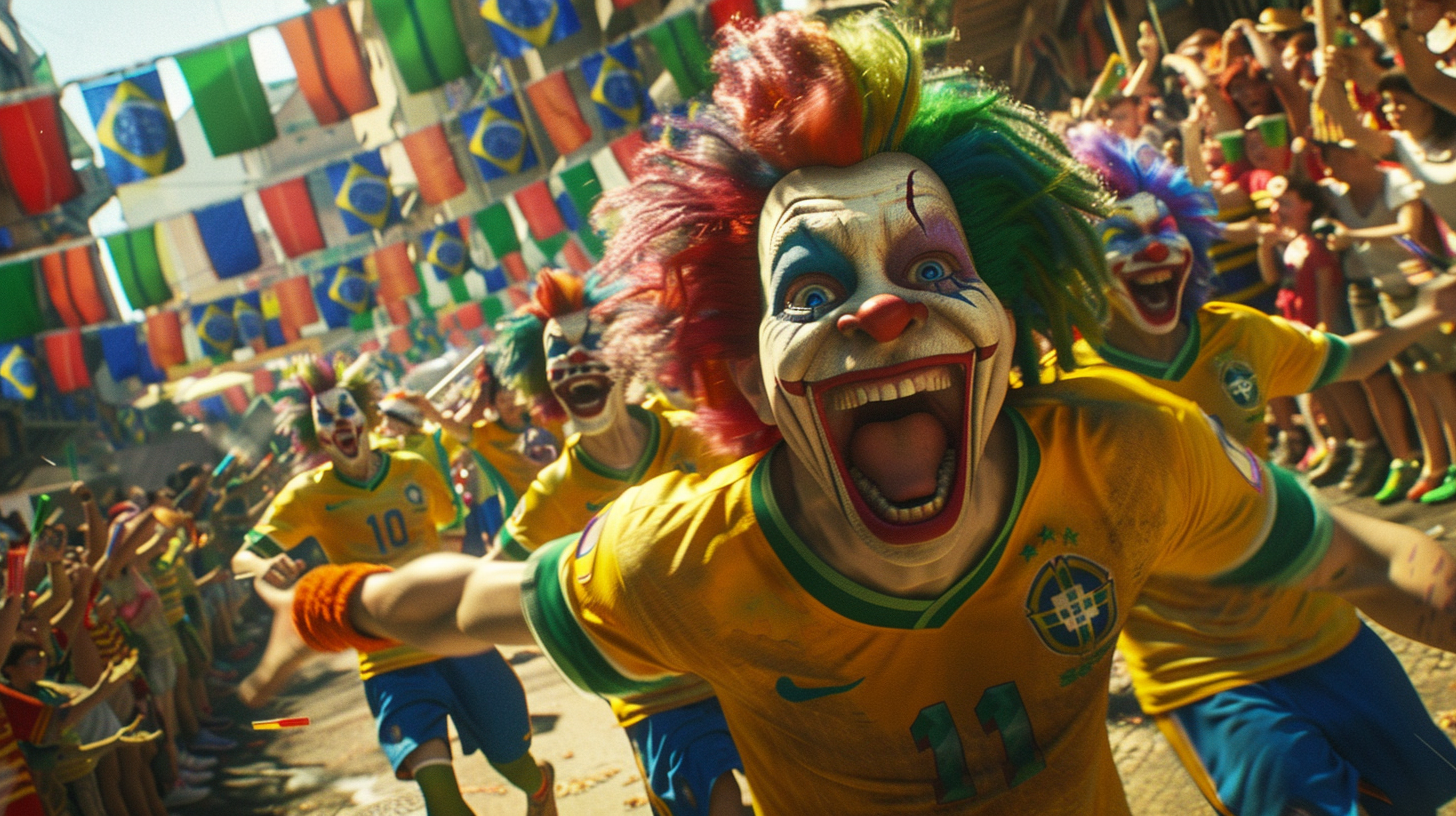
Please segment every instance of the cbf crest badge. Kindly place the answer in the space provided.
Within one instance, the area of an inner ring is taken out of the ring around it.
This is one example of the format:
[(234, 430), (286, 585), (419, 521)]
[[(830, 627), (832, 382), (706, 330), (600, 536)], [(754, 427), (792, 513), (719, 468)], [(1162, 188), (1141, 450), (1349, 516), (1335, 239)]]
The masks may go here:
[(1056, 653), (1068, 655), (1081, 655), (1093, 651), (1116, 632), (1117, 608), (1113, 582), (1106, 569), (1088, 559), (1074, 555), (1058, 555), (1043, 565), (1032, 582), (1026, 601), (1027, 616), (1046, 645)]
[(418, 484), (410, 483), (404, 488), (404, 497), (411, 505), (423, 505), (425, 501), (423, 490)]
[(1241, 408), (1248, 409), (1258, 405), (1260, 398), (1259, 389), (1255, 373), (1247, 363), (1234, 360), (1222, 364), (1220, 371), (1220, 382), (1222, 387), (1235, 404)]

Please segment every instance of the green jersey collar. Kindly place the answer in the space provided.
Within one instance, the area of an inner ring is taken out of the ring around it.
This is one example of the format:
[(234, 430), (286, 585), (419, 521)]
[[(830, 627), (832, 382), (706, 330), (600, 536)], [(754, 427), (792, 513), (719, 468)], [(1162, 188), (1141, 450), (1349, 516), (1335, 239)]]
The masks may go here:
[(860, 585), (836, 571), (807, 546), (784, 518), (774, 497), (771, 481), (771, 461), (778, 452), (777, 447), (759, 462), (751, 477), (751, 493), (754, 512), (761, 530), (781, 561), (801, 587), (820, 602), (842, 616), (866, 625), (906, 629), (939, 628), (988, 579), (1000, 561), (1010, 534), (1039, 466), (1039, 448), (1025, 420), (1013, 410), (1009, 410), (1018, 449), (1017, 474), (1012, 506), (1005, 522), (986, 554), (958, 581), (936, 599), (910, 599), (888, 595)]
[(584, 467), (598, 475), (630, 485), (638, 484), (657, 455), (661, 439), (661, 422), (657, 415), (639, 406), (628, 404), (627, 409), (629, 417), (647, 427), (649, 435), (642, 454), (629, 469), (619, 469), (610, 467), (592, 458), (580, 444), (580, 436), (577, 445), (573, 446), (573, 454)]
[(333, 476), (341, 482), (348, 486), (372, 492), (387, 476), (392, 458), (388, 451), (376, 451), (381, 457), (382, 461), (380, 466), (372, 478), (366, 482), (357, 481), (345, 475), (335, 467), (331, 469)]
[(1196, 316), (1193, 320), (1188, 321), (1189, 333), (1183, 344), (1170, 362), (1149, 359), (1105, 344), (1097, 348), (1098, 353), (1105, 361), (1114, 366), (1144, 376), (1156, 379), (1171, 381), (1179, 381), (1191, 368), (1199, 355), (1201, 337), (1199, 321)]

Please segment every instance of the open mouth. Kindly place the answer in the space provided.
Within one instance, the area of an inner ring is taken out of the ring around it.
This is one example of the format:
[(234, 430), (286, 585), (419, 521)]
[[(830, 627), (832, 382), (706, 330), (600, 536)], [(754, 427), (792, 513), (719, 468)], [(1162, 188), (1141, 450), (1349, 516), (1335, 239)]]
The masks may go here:
[(586, 373), (567, 377), (553, 387), (553, 392), (570, 414), (581, 418), (593, 418), (604, 410), (613, 385), (611, 378), (605, 372), (610, 369), (604, 365), (597, 364), (583, 367), (600, 369), (600, 372)]
[(1176, 319), (1181, 291), (1186, 278), (1188, 263), (1180, 262), (1122, 274), (1121, 278), (1134, 304), (1145, 321), (1153, 325), (1162, 325)]
[(894, 366), (845, 374), (809, 385), (811, 401), (818, 414), (843, 485), (864, 525), (879, 539), (895, 545), (925, 541), (947, 533), (961, 513), (968, 462), (970, 387), (973, 382), (976, 360), (987, 357), (993, 348), (964, 355), (947, 355), (925, 358)]
[(359, 441), (352, 428), (345, 427), (336, 430), (333, 436), (334, 444), (345, 458), (351, 459), (357, 456), (359, 451)]

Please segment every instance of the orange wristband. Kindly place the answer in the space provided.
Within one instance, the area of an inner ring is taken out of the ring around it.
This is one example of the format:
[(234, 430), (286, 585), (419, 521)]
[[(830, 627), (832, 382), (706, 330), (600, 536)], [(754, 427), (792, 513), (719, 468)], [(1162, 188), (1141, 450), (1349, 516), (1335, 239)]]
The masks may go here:
[(364, 652), (375, 651), (399, 645), (397, 640), (369, 636), (357, 631), (349, 620), (348, 611), (349, 599), (360, 582), (369, 575), (392, 571), (389, 566), (363, 563), (342, 565), (323, 565), (310, 570), (297, 582), (292, 609), (292, 620), (300, 636), (311, 649), (323, 652), (336, 652), (351, 648)]

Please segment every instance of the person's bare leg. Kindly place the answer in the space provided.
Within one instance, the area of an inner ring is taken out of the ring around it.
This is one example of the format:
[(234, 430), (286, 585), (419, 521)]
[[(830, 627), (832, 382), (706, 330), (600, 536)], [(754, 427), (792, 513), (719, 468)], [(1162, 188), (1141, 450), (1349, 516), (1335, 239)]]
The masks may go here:
[(1420, 452), (1407, 427), (1408, 409), (1405, 398), (1393, 374), (1385, 368), (1365, 380), (1362, 384), (1368, 395), (1373, 417), (1391, 455), (1397, 458), (1406, 460), (1420, 458)]
[(257, 579), (254, 584), (260, 596), (274, 612), (269, 639), (259, 663), (252, 673), (239, 684), (238, 697), (243, 704), (252, 708), (262, 707), (284, 688), (292, 675), (316, 654), (305, 645), (293, 627), (291, 617), (293, 590), (279, 590)]
[(162, 722), (163, 734), (163, 749), (167, 754), (167, 758), (173, 780), (178, 779), (178, 757), (177, 740), (181, 737), (177, 720), (177, 715), (173, 690), (163, 693), (154, 693), (153, 698)]
[(179, 735), (189, 742), (197, 735), (200, 728), (193, 705), (191, 686), (191, 666), (179, 660), (177, 670), (177, 684), (172, 695), (180, 731)]
[(151, 772), (152, 760), (156, 755), (158, 748), (156, 740), (139, 746), (138, 755), (141, 761), (139, 776), (143, 792), (146, 796), (153, 816), (166, 816), (167, 813), (155, 775)]
[(1401, 388), (1406, 395), (1408, 404), (1414, 418), (1424, 460), (1432, 470), (1444, 469), (1450, 465), (1450, 459), (1437, 410), (1422, 375), (1407, 372), (1396, 376)]
[[(123, 794), (119, 762), (116, 753), (112, 752), (98, 760), (94, 773), (107, 816), (129, 816), (132, 812)], [(142, 816), (142, 812), (138, 812), (138, 816)]]
[(150, 779), (151, 774), (142, 764), (140, 746), (129, 744), (122, 744), (115, 753), (120, 775), (120, 789), (127, 808), (127, 812), (136, 816), (158, 816), (157, 811), (153, 809), (151, 800), (144, 788), (143, 773)]
[(752, 813), (752, 808), (745, 806), (742, 801), (742, 793), (733, 772), (729, 771), (724, 773), (714, 781), (711, 790), (708, 809), (708, 816), (747, 816)]

